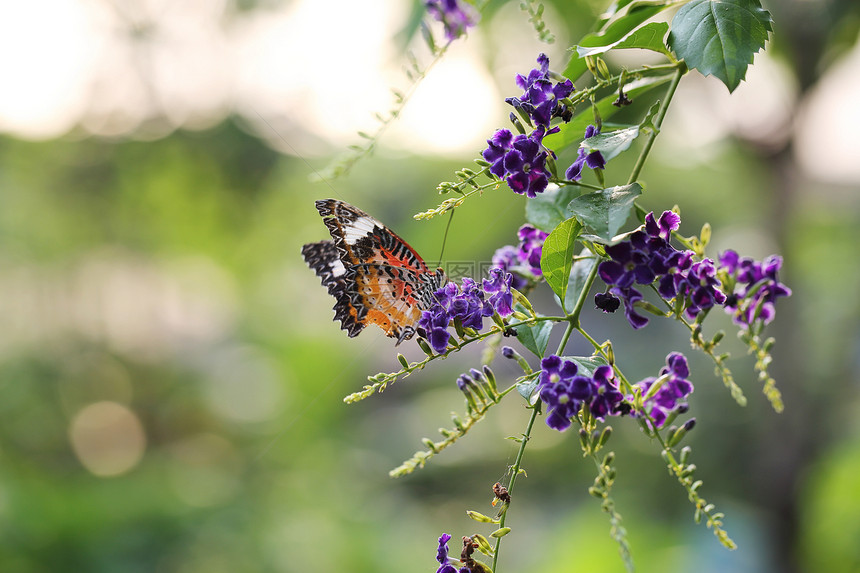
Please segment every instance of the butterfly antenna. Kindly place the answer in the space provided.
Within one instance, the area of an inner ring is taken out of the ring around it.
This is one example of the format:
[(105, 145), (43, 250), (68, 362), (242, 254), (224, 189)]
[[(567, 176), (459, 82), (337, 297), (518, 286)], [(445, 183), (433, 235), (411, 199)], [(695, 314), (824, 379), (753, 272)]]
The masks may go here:
[(448, 235), (452, 222), (454, 214), (453, 208), (450, 212), (449, 220), (448, 220), (443, 238), (443, 242), (441, 251), (439, 256), (439, 260), (436, 266), (437, 268), (441, 266)]

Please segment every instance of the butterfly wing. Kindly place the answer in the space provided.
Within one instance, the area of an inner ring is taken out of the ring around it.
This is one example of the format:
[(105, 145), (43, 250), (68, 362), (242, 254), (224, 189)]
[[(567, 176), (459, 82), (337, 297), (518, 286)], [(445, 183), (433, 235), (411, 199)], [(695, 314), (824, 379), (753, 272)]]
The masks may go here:
[(407, 243), (377, 220), (352, 205), (332, 199), (316, 201), (316, 206), (334, 240), (304, 245), (303, 255), (336, 300), (335, 317), (351, 337), (357, 336), (366, 324), (377, 324), (388, 336), (398, 338), (398, 342), (411, 337), (422, 312), (433, 304), (433, 293), (444, 283), (444, 275), (428, 271), (425, 262)]
[(340, 259), (339, 253), (333, 241), (320, 241), (320, 242), (303, 245), (302, 254), (304, 259), (320, 278), (323, 286), (327, 288), (329, 293), (336, 299), (335, 309), (335, 320), (341, 320), (342, 329), (347, 330), (349, 336), (354, 337), (363, 329), (364, 324), (359, 321), (352, 303), (346, 280), (346, 269)]

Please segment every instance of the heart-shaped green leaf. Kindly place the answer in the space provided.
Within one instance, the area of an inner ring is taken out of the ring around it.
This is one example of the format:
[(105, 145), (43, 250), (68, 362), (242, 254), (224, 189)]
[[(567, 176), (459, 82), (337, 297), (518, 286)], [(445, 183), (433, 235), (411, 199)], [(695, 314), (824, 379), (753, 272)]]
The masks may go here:
[(662, 22), (651, 22), (635, 30), (620, 40), (604, 46), (595, 46), (591, 47), (583, 46), (576, 46), (577, 54), (581, 57), (598, 55), (613, 49), (645, 49), (669, 55), (671, 54), (663, 41), (669, 29), (668, 23)]
[(569, 205), (569, 212), (595, 233), (599, 237), (608, 241), (612, 239), (624, 225), (632, 209), (635, 198), (641, 194), (642, 189), (638, 182), (626, 185), (614, 187), (583, 195), (571, 201)]
[[(514, 328), (517, 333), (517, 340), (526, 348), (537, 356), (542, 358), (546, 349), (552, 329), (552, 323), (548, 321), (543, 321), (528, 325), (521, 325)], [(527, 310), (519, 304), (516, 304), (514, 309), (527, 315)]]
[(568, 203), (582, 193), (581, 187), (568, 186), (553, 190), (548, 190), (527, 201), (526, 206), (526, 221), (535, 227), (545, 232), (549, 233), (570, 216), (567, 212)]
[(593, 376), (594, 370), (600, 366), (608, 364), (602, 356), (574, 357), (566, 356), (565, 358), (572, 361), (578, 365), (578, 374), (585, 376)]
[(713, 74), (727, 86), (730, 92), (735, 90), (745, 76), (747, 68), (753, 60), (754, 54), (764, 47), (772, 27), (772, 16), (763, 8), (758, 0), (692, 0), (678, 11), (672, 22), (669, 45), (679, 57), (684, 59), (689, 67), (696, 69), (705, 76)]
[(568, 286), (568, 282), (573, 262), (573, 256), (576, 240), (583, 227), (575, 217), (571, 217), (558, 225), (545, 240), (542, 253), (541, 264), (542, 273), (547, 283), (558, 296), (560, 300), (564, 300)]

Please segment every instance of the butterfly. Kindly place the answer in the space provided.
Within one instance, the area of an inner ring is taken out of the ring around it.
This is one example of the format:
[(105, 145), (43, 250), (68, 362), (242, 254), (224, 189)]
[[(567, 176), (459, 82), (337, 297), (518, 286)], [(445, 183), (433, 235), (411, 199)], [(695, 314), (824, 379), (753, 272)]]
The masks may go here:
[(397, 339), (397, 345), (413, 336), (422, 313), (435, 303), (434, 293), (448, 281), (443, 270), (429, 271), (424, 261), (411, 246), (380, 222), (361, 210), (347, 203), (333, 199), (317, 200), (315, 205), (331, 235), (332, 239), (304, 245), (302, 249), (303, 258), (335, 299), (335, 321), (339, 320), (350, 337), (356, 337), (367, 324), (376, 324), (389, 336)]

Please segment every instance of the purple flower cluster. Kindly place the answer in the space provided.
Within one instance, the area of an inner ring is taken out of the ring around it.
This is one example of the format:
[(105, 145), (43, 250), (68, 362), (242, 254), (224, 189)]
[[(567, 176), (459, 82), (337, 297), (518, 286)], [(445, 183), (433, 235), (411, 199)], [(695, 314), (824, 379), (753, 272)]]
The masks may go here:
[(463, 278), (460, 286), (451, 281), (435, 292), (436, 303), (428, 310), (424, 311), (418, 323), (418, 334), (427, 340), (436, 352), (441, 353), (446, 350), (450, 337), (448, 330), (451, 321), (458, 321), (462, 327), (480, 330), (483, 325), (483, 318), (491, 316), (497, 311), (501, 317), (508, 316), (512, 313), (513, 297), (511, 291), (512, 275), (499, 269), (490, 269), (490, 279), (484, 279), (481, 286), (470, 278)]
[(764, 325), (772, 321), (775, 315), (774, 304), (779, 297), (790, 296), (792, 292), (788, 287), (779, 282), (777, 274), (782, 264), (782, 258), (774, 254), (761, 262), (747, 257), (741, 258), (734, 250), (728, 250), (719, 257), (721, 274), (729, 294), (725, 303), (726, 310), (733, 314), (734, 322), (749, 329), (759, 320)]
[[(523, 91), (522, 96), (506, 98), (506, 102), (515, 107), (528, 124), (538, 126), (531, 134), (521, 133), (515, 136), (507, 129), (499, 129), (488, 142), (488, 147), (482, 154), (485, 160), (491, 163), (490, 171), (498, 177), (506, 180), (513, 191), (532, 198), (546, 189), (551, 176), (546, 166), (549, 158), (556, 159), (555, 153), (543, 145), (543, 137), (561, 130), (558, 126), (549, 127), (553, 118), (559, 118), (566, 123), (572, 119), (572, 111), (567, 104), (574, 87), (569, 79), (552, 80), (561, 77), (549, 71), (549, 58), (542, 53), (537, 57), (538, 68), (532, 69), (527, 75), (517, 74), (516, 83)], [(565, 173), (567, 180), (580, 181), (585, 166), (595, 169), (604, 169), (606, 161), (599, 151), (588, 152), (581, 147), (577, 158)], [(585, 139), (599, 134), (599, 128), (589, 124), (585, 132)], [(518, 121), (515, 114), (511, 112), (511, 119), (522, 133), (526, 130)]]
[(465, 567), (461, 567), (459, 570), (451, 563), (458, 563), (459, 561), (448, 556), (449, 551), (447, 544), (451, 538), (451, 534), (443, 533), (441, 537), (438, 540), (438, 544), (436, 560), (440, 563), (440, 566), (435, 573), (469, 573), (469, 569)]
[(491, 163), (490, 172), (500, 178), (506, 180), (510, 188), (515, 192), (532, 198), (546, 189), (551, 175), (545, 165), (550, 152), (542, 144), (543, 137), (548, 133), (554, 133), (559, 128), (554, 128), (548, 132), (541, 125), (529, 135), (520, 134), (514, 135), (507, 129), (499, 129), (487, 142), (489, 147), (482, 152), (483, 159)]
[(635, 288), (635, 284), (650, 285), (657, 281), (657, 289), (661, 297), (668, 300), (681, 296), (685, 301), (685, 312), (691, 319), (701, 312), (726, 301), (726, 296), (721, 290), (714, 263), (711, 259), (693, 262), (693, 251), (679, 251), (668, 242), (672, 232), (679, 227), (681, 217), (670, 211), (664, 211), (657, 220), (652, 212), (646, 216), (644, 230), (635, 231), (627, 241), (605, 247), (611, 260), (602, 262), (598, 268), (598, 274), (605, 283), (612, 287), (609, 292), (611, 296), (601, 292), (595, 299), (596, 306), (607, 312), (613, 312), (618, 305), (618, 297), (624, 302), (626, 318), (634, 329), (643, 328), (649, 320), (635, 311), (635, 304), (643, 298), (642, 293)]
[(571, 418), (576, 416), (583, 404), (587, 405), (594, 417), (602, 420), (608, 415), (616, 415), (622, 413), (621, 404), (624, 398), (619, 390), (612, 367), (605, 365), (596, 368), (592, 377), (578, 375), (578, 367), (574, 362), (552, 355), (542, 360), (539, 384), (539, 396), (547, 407), (547, 415), (546, 422), (548, 426), (561, 432), (571, 426)]
[[(593, 151), (588, 154), (584, 148), (578, 149), (578, 157), (570, 167), (566, 170), (565, 175), (566, 179), (573, 181), (577, 181), (581, 180), (584, 166), (594, 169), (604, 169), (606, 161), (600, 151)], [(600, 133), (600, 129), (590, 124), (585, 130), (584, 140)]]
[(526, 224), (520, 227), (518, 231), (519, 242), (517, 246), (506, 245), (495, 252), (492, 258), (493, 267), (500, 269), (504, 272), (513, 272), (513, 288), (521, 290), (527, 286), (529, 282), (540, 279), (542, 275), (540, 264), (544, 242), (548, 234), (530, 225)]
[(446, 37), (449, 41), (453, 41), (465, 33), (466, 30), (477, 22), (477, 15), (468, 7), (464, 7), (459, 0), (426, 0), (425, 5), (428, 13), (438, 21), (442, 22), (444, 27)]
[(573, 92), (573, 83), (568, 79), (554, 83), (550, 77), (549, 66), (549, 58), (542, 53), (537, 57), (538, 68), (531, 70), (527, 76), (517, 74), (516, 83), (523, 91), (522, 96), (508, 98), (504, 100), (526, 116), (530, 117), (534, 124), (548, 129), (552, 118), (559, 117), (565, 122), (571, 121), (572, 111), (561, 100), (568, 97)]
[(673, 352), (666, 357), (666, 366), (662, 368), (658, 378), (650, 377), (635, 384), (634, 387), (641, 388), (643, 397), (647, 394), (654, 384), (659, 383), (660, 387), (653, 396), (643, 402), (645, 412), (638, 412), (634, 409), (631, 415), (642, 415), (647, 413), (654, 422), (657, 428), (662, 427), (673, 410), (686, 407), (685, 398), (693, 392), (693, 386), (687, 379), (689, 375), (689, 370), (686, 358), (681, 353)]

